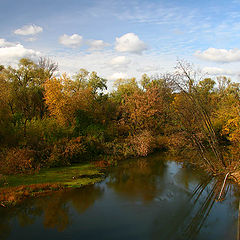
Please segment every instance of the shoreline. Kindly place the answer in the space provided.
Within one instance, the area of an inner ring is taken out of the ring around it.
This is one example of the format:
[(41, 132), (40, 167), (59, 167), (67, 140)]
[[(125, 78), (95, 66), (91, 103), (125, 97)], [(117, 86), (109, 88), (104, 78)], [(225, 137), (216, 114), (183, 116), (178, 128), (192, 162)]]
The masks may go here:
[(79, 188), (90, 185), (100, 182), (105, 178), (105, 174), (103, 172), (103, 168), (95, 167), (94, 164), (87, 163), (83, 164), (51, 169), (45, 169), (39, 172), (32, 175), (17, 175), (9, 176), (3, 175), (5, 183), (0, 184), (0, 207), (9, 207), (14, 206), (20, 203), (24, 200), (28, 198), (37, 197), (50, 194), (54, 192), (61, 191), (66, 191), (75, 188)]
[[(66, 191), (70, 190), (74, 188), (81, 188), (85, 186), (92, 185), (100, 182), (104, 180), (106, 167), (101, 167), (97, 166), (93, 163), (84, 163), (70, 166), (54, 168), (44, 169), (37, 173), (30, 175), (0, 175), (0, 207), (9, 207), (17, 205), (23, 201), (28, 198), (33, 198), (42, 196), (50, 194), (59, 191)], [(205, 168), (198, 164), (194, 164), (190, 162), (191, 168), (196, 168), (203, 170), (206, 174), (210, 174), (214, 177), (218, 177), (222, 178), (227, 175), (226, 180), (232, 181), (240, 187), (240, 171), (231, 169), (225, 169), (225, 171), (219, 171), (218, 173), (214, 173)], [(1, 184), (1, 178), (2, 176), (6, 178), (6, 180), (10, 184)], [(173, 161), (178, 162), (184, 163), (181, 158), (179, 160), (179, 156), (176, 158), (172, 156), (174, 158)], [(43, 177), (47, 177), (44, 181)]]

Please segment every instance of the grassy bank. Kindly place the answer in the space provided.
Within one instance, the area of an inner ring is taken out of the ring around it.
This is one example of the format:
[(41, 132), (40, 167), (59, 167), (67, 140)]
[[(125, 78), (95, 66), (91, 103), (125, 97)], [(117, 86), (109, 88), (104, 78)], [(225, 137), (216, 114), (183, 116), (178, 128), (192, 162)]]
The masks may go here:
[(93, 164), (88, 163), (86, 164), (80, 164), (66, 167), (46, 169), (42, 169), (38, 173), (31, 175), (1, 175), (0, 180), (0, 205), (4, 207), (5, 206), (14, 205), (29, 197), (35, 197), (41, 195), (47, 194), (51, 192), (66, 189), (77, 187), (81, 187), (99, 182), (104, 178), (104, 174), (102, 173), (101, 169), (94, 166)]

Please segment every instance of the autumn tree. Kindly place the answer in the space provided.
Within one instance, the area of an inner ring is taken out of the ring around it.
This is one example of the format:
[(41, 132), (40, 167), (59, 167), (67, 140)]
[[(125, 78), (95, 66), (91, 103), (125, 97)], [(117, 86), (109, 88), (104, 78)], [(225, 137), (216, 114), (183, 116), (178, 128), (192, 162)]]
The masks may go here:
[(161, 125), (161, 118), (163, 111), (163, 100), (157, 88), (149, 88), (146, 92), (140, 91), (136, 91), (129, 96), (125, 95), (124, 97), (124, 101), (121, 107), (123, 120), (129, 127), (130, 132), (133, 133), (139, 130), (147, 129), (150, 130), (154, 130), (157, 126)]
[[(187, 133), (189, 139), (191, 140), (201, 156), (204, 162), (214, 171), (217, 170), (212, 162), (208, 157), (208, 153), (207, 149), (209, 146), (212, 151), (215, 157), (216, 162), (224, 168), (226, 167), (226, 163), (219, 145), (219, 140), (213, 127), (212, 108), (208, 106), (210, 105), (209, 97), (213, 88), (214, 82), (210, 79), (203, 79), (198, 80), (196, 72), (190, 65), (183, 62), (179, 61), (175, 75), (168, 77), (174, 86), (178, 89), (180, 98), (175, 99), (176, 111), (179, 117), (179, 121), (181, 122), (183, 130)], [(206, 148), (206, 144), (203, 142), (203, 138), (208, 143), (208, 147)], [(178, 104), (179, 101), (182, 104)], [(183, 99), (180, 101), (178, 100)]]
[(75, 118), (75, 114), (77, 110), (81, 110), (86, 111), (89, 105), (93, 99), (93, 95), (90, 88), (79, 88), (78, 85), (64, 74), (59, 78), (54, 78), (46, 81), (45, 86), (45, 98), (47, 106), (51, 116), (57, 119), (58, 122), (64, 125), (70, 125), (74, 124)]
[(238, 161), (240, 157), (239, 153), (240, 145), (239, 146), (240, 136), (239, 132), (240, 126), (239, 110), (240, 108), (240, 84), (232, 82), (231, 79), (222, 76), (217, 78), (218, 83), (218, 88), (216, 89), (217, 93), (217, 101), (215, 113), (214, 124), (217, 129), (222, 140), (222, 144), (225, 148), (230, 150), (230, 156), (226, 159), (229, 163), (233, 160), (234, 161)]
[(6, 69), (2, 66), (0, 69), (0, 90), (1, 88), (0, 95), (0, 145), (6, 144), (10, 142), (15, 143), (14, 139), (12, 138), (13, 136), (13, 128), (12, 124), (13, 118), (11, 110), (9, 103), (10, 103), (12, 98), (11, 93), (11, 88), (10, 84), (7, 80), (7, 74)]
[(145, 75), (142, 78), (147, 79), (143, 84), (141, 89), (134, 79), (123, 82), (123, 81), (118, 82), (118, 88), (115, 96), (121, 97), (119, 112), (119, 130), (122, 135), (128, 137), (130, 142), (133, 146), (137, 154), (143, 156), (148, 154), (153, 149), (152, 143), (155, 142), (154, 137), (162, 135), (166, 126), (166, 121), (169, 116), (168, 113), (171, 100), (171, 90), (163, 79), (157, 78), (150, 78)]
[(50, 114), (56, 118), (58, 122), (62, 124), (62, 125), (75, 126), (75, 130), (78, 132), (82, 132), (84, 128), (87, 128), (87, 126), (97, 121), (99, 122), (104, 121), (105, 117), (102, 111), (106, 105), (107, 101), (107, 97), (102, 93), (106, 88), (106, 80), (98, 76), (96, 72), (90, 73), (84, 69), (80, 69), (80, 70), (77, 74), (73, 76), (73, 80), (64, 73), (60, 78), (55, 78), (48, 80), (45, 84), (45, 97), (48, 107)]
[(124, 96), (129, 96), (135, 92), (139, 90), (139, 88), (138, 84), (136, 80), (136, 78), (131, 78), (127, 79), (119, 78), (114, 83), (114, 87), (115, 89), (111, 94), (112, 99), (118, 103), (122, 103), (121, 102), (124, 98)]
[(54, 72), (56, 68), (48, 69), (47, 65), (39, 65), (27, 58), (24, 58), (19, 61), (18, 68), (13, 68), (9, 66), (5, 71), (6, 78), (9, 85), (10, 92), (10, 96), (8, 103), (8, 105), (11, 111), (12, 115), (15, 120), (15, 124), (20, 122), (22, 126), (23, 124), (24, 136), (26, 136), (26, 128), (27, 122), (29, 122), (34, 118), (42, 118), (45, 113), (45, 104), (43, 96), (43, 90), (44, 92), (43, 84)]
[(40, 57), (36, 65), (36, 70), (38, 78), (41, 79), (41, 83), (44, 83), (46, 79), (51, 79), (58, 70), (58, 64), (53, 61), (49, 58), (45, 57)]
[(87, 88), (91, 88), (94, 95), (95, 94), (100, 93), (107, 89), (107, 88), (106, 84), (107, 80), (98, 76), (96, 72), (94, 72), (94, 71), (90, 73), (86, 70), (84, 69), (80, 69), (78, 73), (76, 73), (73, 77), (75, 84), (75, 85), (77, 88), (78, 89), (82, 88), (83, 89)]

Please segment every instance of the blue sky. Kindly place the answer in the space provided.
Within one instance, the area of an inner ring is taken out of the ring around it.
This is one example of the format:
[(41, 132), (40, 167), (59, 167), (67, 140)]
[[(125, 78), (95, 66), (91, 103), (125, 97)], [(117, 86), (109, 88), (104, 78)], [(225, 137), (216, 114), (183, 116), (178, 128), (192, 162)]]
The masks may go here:
[(171, 70), (176, 64), (178, 58), (192, 62), (199, 68), (213, 75), (230, 75), (234, 80), (238, 80), (240, 71), (238, 67), (240, 60), (240, 0), (224, 1), (220, 0), (197, 1), (183, 0), (179, 1), (137, 0), (120, 1), (108, 0), (103, 1), (97, 0), (64, 0), (0, 0), (0, 65), (16, 64), (19, 58), (24, 57), (36, 58), (40, 56), (48, 56), (58, 62), (60, 71), (73, 74), (81, 68), (85, 68), (90, 71), (95, 70), (102, 76), (107, 78), (111, 84), (117, 77), (139, 77), (145, 72), (150, 75)]

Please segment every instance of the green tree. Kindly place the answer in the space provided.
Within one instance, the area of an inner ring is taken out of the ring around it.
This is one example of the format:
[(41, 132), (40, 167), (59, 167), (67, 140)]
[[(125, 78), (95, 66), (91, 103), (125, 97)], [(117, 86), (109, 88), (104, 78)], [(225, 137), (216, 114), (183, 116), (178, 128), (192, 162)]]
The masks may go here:
[(86, 70), (82, 68), (81, 68), (78, 73), (73, 76), (74, 81), (75, 79), (75, 84), (78, 89), (83, 88), (81, 89), (87, 88), (91, 88), (93, 92), (93, 94), (101, 93), (102, 91), (107, 90), (107, 86), (106, 84), (107, 80), (98, 76), (96, 72), (94, 72), (94, 71), (90, 73)]
[[(6, 70), (6, 78), (9, 84), (10, 90), (9, 106), (14, 119), (18, 119), (18, 123), (23, 124), (24, 136), (26, 136), (26, 130), (27, 122), (30, 122), (34, 118), (43, 118), (46, 111), (45, 103), (44, 98), (44, 92), (43, 83), (50, 77), (51, 77), (56, 69), (54, 64), (50, 67), (49, 62), (47, 63), (42, 59), (39, 64), (37, 64), (31, 60), (26, 58), (22, 58), (19, 62), (18, 68), (16, 69), (9, 66)], [(15, 120), (15, 124), (17, 123)]]

